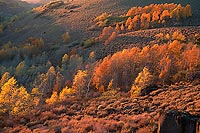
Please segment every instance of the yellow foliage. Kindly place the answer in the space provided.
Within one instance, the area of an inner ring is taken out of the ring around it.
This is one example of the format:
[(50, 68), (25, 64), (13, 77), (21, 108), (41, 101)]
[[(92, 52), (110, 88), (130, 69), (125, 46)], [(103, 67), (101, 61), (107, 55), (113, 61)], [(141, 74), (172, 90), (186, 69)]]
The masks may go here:
[(155, 22), (153, 21), (158, 21), (159, 19), (159, 14), (161, 14), (157, 11), (154, 11), (152, 15), (152, 21)]
[(11, 77), (2, 87), (2, 89), (0, 95), (0, 107), (1, 111), (8, 111), (9, 113), (16, 114), (21, 114), (25, 112), (25, 111), (29, 109), (29, 105), (31, 101), (31, 97), (30, 96), (24, 87), (17, 88), (17, 83), (16, 79), (13, 78), (15, 77)]
[(164, 10), (161, 15), (160, 18), (160, 20), (166, 20), (164, 19), (170, 18), (170, 14), (168, 10)]
[[(178, 4), (178, 5), (173, 3), (169, 4), (165, 3), (166, 4), (152, 4), (148, 6), (142, 7), (134, 7), (129, 10), (126, 15), (128, 17), (129, 17), (125, 23), (125, 26), (130, 30), (133, 28), (137, 27), (142, 29), (146, 29), (150, 27), (149, 26), (153, 27), (158, 25), (158, 27), (160, 23), (164, 24), (168, 22), (170, 19), (178, 21), (182, 18), (185, 19), (191, 16), (192, 16), (191, 6), (189, 5), (185, 6), (185, 7)], [(138, 24), (138, 22), (132, 19), (133, 15), (134, 17), (138, 16), (140, 23)], [(141, 25), (139, 26), (141, 27), (137, 26), (135, 25)], [(130, 23), (132, 22), (133, 24)]]
[(104, 86), (102, 84), (99, 88), (97, 87), (95, 87), (99, 89), (100, 92), (105, 92)]
[(137, 97), (135, 96), (139, 96), (137, 95), (140, 93), (141, 89), (140, 87), (133, 84), (130, 91), (131, 97), (132, 98)]
[(106, 13), (103, 13), (99, 16), (94, 19), (96, 20), (94, 20), (99, 27), (104, 27), (106, 24), (106, 19), (111, 16), (112, 15), (110, 15), (105, 12)]
[(143, 72), (140, 72), (135, 80), (133, 85), (132, 86), (131, 91), (130, 89), (131, 97), (139, 96), (138, 95), (142, 89), (144, 89), (149, 86), (152, 85), (154, 78), (153, 76), (145, 66), (142, 71)]
[(144, 67), (142, 72), (140, 72), (135, 80), (135, 85), (137, 85), (141, 87), (147, 87), (149, 84), (150, 86), (153, 80), (153, 76), (146, 67)]
[(116, 33), (118, 32), (112, 32), (112, 33), (108, 39), (106, 40), (104, 44), (108, 44), (116, 38), (118, 34)]
[(39, 89), (37, 88), (33, 88), (31, 94), (34, 95), (38, 95), (39, 93)]
[(100, 16), (96, 17), (94, 21), (96, 22), (101, 21), (103, 21), (109, 17), (110, 15), (105, 12), (106, 13), (102, 13)]
[(129, 26), (128, 24), (128, 30), (132, 30), (133, 28), (133, 22), (130, 22)]
[(64, 88), (63, 89), (60, 93), (59, 95), (59, 99), (60, 101), (64, 101), (67, 97), (75, 93), (75, 90), (71, 89), (73, 88), (68, 88), (67, 86)]
[(113, 79), (109, 82), (107, 90), (111, 90), (114, 89), (113, 86)]
[(59, 101), (59, 98), (57, 92), (53, 92), (50, 98), (46, 99), (46, 103), (49, 104), (53, 104)]
[(185, 9), (186, 11), (186, 17), (191, 17), (192, 15), (192, 10), (190, 5), (188, 3), (185, 8), (187, 9)]
[(40, 93), (38, 88), (33, 88), (31, 92), (32, 98), (32, 102), (33, 106), (38, 106), (39, 105), (41, 93)]
[(84, 94), (86, 90), (87, 84), (88, 80), (87, 82), (88, 71), (86, 70), (79, 70), (75, 76), (73, 80), (73, 84), (72, 89), (75, 90), (75, 91), (77, 95), (82, 96), (82, 94)]

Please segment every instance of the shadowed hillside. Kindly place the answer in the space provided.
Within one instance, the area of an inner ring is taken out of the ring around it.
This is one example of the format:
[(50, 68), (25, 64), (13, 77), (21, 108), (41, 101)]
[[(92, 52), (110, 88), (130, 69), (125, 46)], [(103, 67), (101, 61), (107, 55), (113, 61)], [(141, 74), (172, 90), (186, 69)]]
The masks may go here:
[(25, 2), (14, 0), (0, 0), (0, 22), (1, 22), (8, 19), (9, 18), (19, 13), (21, 13), (25, 11), (30, 10), (32, 6)]

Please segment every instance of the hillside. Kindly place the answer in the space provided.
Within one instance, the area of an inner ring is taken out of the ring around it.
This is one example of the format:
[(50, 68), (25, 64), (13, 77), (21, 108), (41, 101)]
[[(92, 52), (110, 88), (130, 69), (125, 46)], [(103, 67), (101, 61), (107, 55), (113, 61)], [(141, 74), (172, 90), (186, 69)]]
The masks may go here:
[(1, 17), (0, 22), (1, 22), (6, 20), (13, 16), (23, 12), (31, 9), (32, 6), (25, 2), (14, 0), (0, 0), (0, 19)]
[(31, 5), (24, 2), (8, 1), (3, 1), (4, 5), (1, 9), (5, 11), (6, 17), (13, 13), (21, 13), (0, 24), (0, 132), (19, 132), (24, 133), (50, 132), (55, 133), (59, 132), (102, 133), (106, 132), (139, 133), (164, 133), (169, 132), (180, 133), (184, 132), (191, 133), (199, 133), (200, 119), (200, 19), (200, 3), (195, 0), (188, 1), (178, 0), (174, 1), (118, 0), (75, 0), (71, 1), (65, 0), (43, 0), (35, 5)]
[[(150, 3), (160, 3), (155, 1), (143, 2), (145, 1), (132, 2), (131, 0), (121, 1), (123, 0), (113, 1), (102, 0), (100, 1), (85, 1), (73, 0), (75, 1), (67, 2), (55, 8), (49, 9), (43, 14), (38, 16), (37, 13), (31, 13), (22, 18), (11, 26), (9, 29), (4, 31), (6, 33), (3, 35), (1, 35), (1, 39), (4, 43), (14, 39), (15, 41), (14, 43), (24, 42), (27, 38), (32, 36), (37, 37), (42, 37), (47, 43), (51, 42), (60, 43), (62, 42), (60, 36), (66, 31), (70, 32), (71, 38), (72, 41), (90, 38), (91, 35), (95, 36), (99, 35), (100, 31), (91, 31), (89, 30), (94, 23), (93, 20), (98, 16), (105, 12), (115, 15), (119, 15), (123, 14), (129, 10), (133, 6), (138, 6), (138, 5), (142, 6), (147, 5)], [(184, 21), (185, 25), (199, 25), (199, 9), (198, 4), (195, 0), (190, 2), (193, 10), (193, 18), (185, 22)], [(20, 39), (16, 35), (16, 33), (21, 35)], [(188, 3), (180, 1), (183, 5)], [(23, 27), (25, 23), (27, 27)], [(176, 2), (179, 3), (179, 1)], [(16, 32), (11, 31), (17, 31)]]

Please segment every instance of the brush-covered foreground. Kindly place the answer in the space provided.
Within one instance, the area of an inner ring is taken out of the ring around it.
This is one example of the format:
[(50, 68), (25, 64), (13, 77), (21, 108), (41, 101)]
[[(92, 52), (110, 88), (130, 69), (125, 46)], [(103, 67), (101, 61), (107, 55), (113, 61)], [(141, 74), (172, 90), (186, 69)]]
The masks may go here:
[[(158, 123), (161, 124), (161, 120), (164, 121), (160, 117), (163, 113), (172, 110), (176, 110), (182, 113), (188, 112), (192, 115), (187, 115), (187, 124), (192, 125), (195, 120), (199, 119), (200, 114), (199, 110), (200, 106), (199, 101), (200, 93), (200, 85), (185, 84), (180, 84), (162, 87), (157, 90), (152, 92), (146, 96), (136, 97), (134, 99), (130, 98), (127, 98), (128, 94), (122, 93), (117, 94), (113, 95), (112, 93), (102, 96), (95, 98), (89, 99), (85, 99), (67, 98), (65, 101), (54, 104), (48, 105), (43, 106), (33, 110), (21, 116), (16, 116), (10, 119), (6, 116), (1, 117), (5, 120), (2, 122), (1, 120), (1, 127), (3, 124), (4, 128), (0, 131), (5, 132), (24, 132), (28, 133), (33, 131), (34, 132), (65, 132), (63, 133), (72, 132), (82, 132), (80, 133), (91, 132), (99, 133), (106, 132), (121, 132), (125, 133), (132, 132), (156, 132), (159, 127)], [(173, 125), (173, 121), (167, 121), (168, 125), (176, 127), (185, 125), (180, 121), (184, 118), (179, 117), (179, 123)], [(189, 129), (186, 124), (184, 129)], [(199, 131), (197, 126), (195, 131)], [(191, 132), (195, 127), (191, 128)], [(198, 125), (198, 122), (194, 123)]]

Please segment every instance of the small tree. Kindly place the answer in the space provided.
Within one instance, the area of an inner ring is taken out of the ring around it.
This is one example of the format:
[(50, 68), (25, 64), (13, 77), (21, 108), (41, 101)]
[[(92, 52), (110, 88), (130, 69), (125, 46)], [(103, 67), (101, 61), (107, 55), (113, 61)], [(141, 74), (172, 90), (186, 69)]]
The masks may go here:
[(120, 27), (118, 23), (117, 22), (115, 29), (119, 34), (120, 31)]
[(38, 88), (33, 88), (31, 92), (32, 104), (33, 107), (31, 108), (33, 108), (39, 105), (40, 101), (40, 96), (43, 94), (40, 93)]
[(112, 32), (112, 33), (108, 39), (106, 40), (104, 44), (108, 45), (106, 44), (108, 44), (117, 37), (117, 32)]
[(114, 89), (113, 86), (113, 79), (109, 82), (107, 90), (113, 90)]
[(140, 72), (134, 82), (134, 85), (133, 83), (130, 93), (131, 91), (131, 95), (132, 97), (142, 95), (143, 91), (148, 87), (152, 85), (153, 85), (154, 81), (154, 77), (145, 66), (142, 71), (143, 72)]
[(64, 88), (63, 89), (60, 93), (59, 96), (59, 100), (62, 101), (63, 101), (68, 97), (76, 93), (75, 92), (72, 88), (68, 88), (67, 86)]
[(0, 88), (8, 81), (10, 77), (10, 73), (9, 72), (5, 72), (2, 76), (0, 82)]
[(143, 88), (145, 88), (151, 85), (152, 85), (154, 77), (153, 76), (145, 66), (142, 71), (143, 72), (140, 72), (135, 80), (135, 85), (137, 85)]
[(63, 42), (69, 42), (70, 38), (69, 32), (65, 32), (67, 33), (62, 34), (62, 38)]
[(120, 29), (122, 31), (126, 30), (125, 29), (124, 24), (121, 24)]
[(59, 101), (59, 98), (57, 92), (53, 92), (50, 98), (46, 99), (46, 103), (49, 104), (53, 104)]
[(79, 70), (77, 74), (75, 76), (73, 80), (73, 83), (72, 90), (73, 88), (78, 96), (83, 96), (85, 93), (87, 89), (87, 85), (88, 79), (87, 81), (88, 74), (87, 70), (83, 71), (84, 70)]
[(29, 104), (31, 101), (30, 95), (26, 90), (26, 88), (22, 87), (18, 88), (17, 82), (15, 78), (13, 77), (12, 76), (2, 87), (2, 89), (0, 93), (0, 112), (8, 112), (10, 117), (10, 114), (21, 114), (28, 110), (29, 108)]
[(15, 74), (17, 77), (21, 77), (25, 72), (26, 68), (26, 64), (25, 61), (21, 61), (23, 62), (20, 62), (17, 66), (15, 70)]

